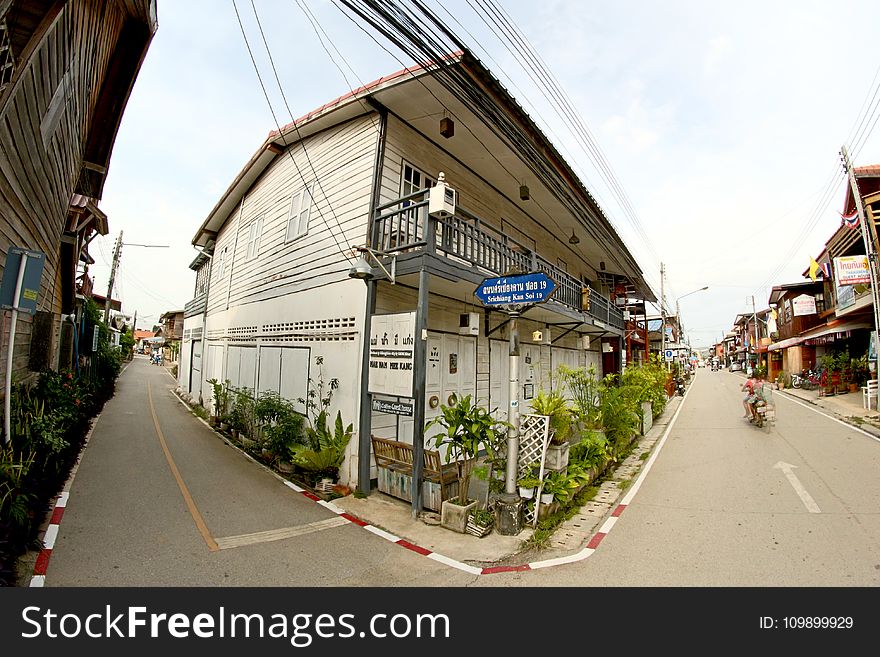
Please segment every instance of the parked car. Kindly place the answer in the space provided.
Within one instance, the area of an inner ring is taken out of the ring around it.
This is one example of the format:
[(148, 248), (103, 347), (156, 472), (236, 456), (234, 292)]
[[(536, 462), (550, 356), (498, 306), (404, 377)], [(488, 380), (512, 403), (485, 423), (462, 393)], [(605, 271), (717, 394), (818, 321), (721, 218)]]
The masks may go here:
[(741, 371), (743, 370), (743, 366), (741, 362), (732, 362), (729, 368), (729, 371), (733, 372), (737, 371)]

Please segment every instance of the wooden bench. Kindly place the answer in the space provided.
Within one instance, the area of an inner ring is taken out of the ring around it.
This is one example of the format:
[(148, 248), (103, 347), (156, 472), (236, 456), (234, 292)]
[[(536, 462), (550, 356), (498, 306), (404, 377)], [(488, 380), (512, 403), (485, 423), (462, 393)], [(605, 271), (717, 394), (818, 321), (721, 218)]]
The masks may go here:
[[(382, 492), (407, 501), (412, 501), (412, 483), (413, 445), (404, 442), (372, 436), (372, 449), (378, 472), (378, 489)], [(443, 465), (439, 451), (425, 449), (424, 453), (422, 499), (422, 504), (424, 508), (439, 512), (443, 501), (457, 496), (460, 476), (460, 464), (456, 462)]]

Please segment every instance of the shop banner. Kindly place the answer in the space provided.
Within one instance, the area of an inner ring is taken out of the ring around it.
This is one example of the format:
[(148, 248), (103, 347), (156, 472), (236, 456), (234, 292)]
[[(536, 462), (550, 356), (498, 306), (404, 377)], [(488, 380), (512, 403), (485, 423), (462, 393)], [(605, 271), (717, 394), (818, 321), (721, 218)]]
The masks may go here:
[(817, 312), (815, 297), (805, 294), (797, 297), (792, 301), (793, 313), (794, 316), (802, 316), (816, 314)]
[(847, 285), (870, 284), (870, 274), (868, 260), (867, 256), (862, 255), (856, 256), (847, 256), (834, 258), (835, 272), (835, 277), (837, 285), (842, 286)]

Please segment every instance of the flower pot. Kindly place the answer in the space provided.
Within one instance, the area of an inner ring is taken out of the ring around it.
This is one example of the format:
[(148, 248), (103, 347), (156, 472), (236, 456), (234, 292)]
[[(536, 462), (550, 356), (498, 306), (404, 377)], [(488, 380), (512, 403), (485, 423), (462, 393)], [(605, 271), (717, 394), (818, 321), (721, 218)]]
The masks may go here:
[(540, 496), (540, 503), (545, 506), (553, 503), (554, 497), (554, 493), (542, 493)]
[(519, 496), (524, 499), (529, 500), (527, 499), (532, 499), (535, 493), (535, 488), (527, 488), (520, 486), (519, 489)]
[(481, 538), (491, 533), (493, 526), (491, 523), (488, 525), (478, 525), (469, 515), (467, 522), (466, 529), (466, 533), (473, 535), (479, 538)]
[(463, 506), (449, 500), (444, 500), (441, 506), (441, 525), (446, 528), (459, 533), (466, 533), (467, 524), (471, 511), (475, 509), (477, 504), (475, 499), (468, 504)]

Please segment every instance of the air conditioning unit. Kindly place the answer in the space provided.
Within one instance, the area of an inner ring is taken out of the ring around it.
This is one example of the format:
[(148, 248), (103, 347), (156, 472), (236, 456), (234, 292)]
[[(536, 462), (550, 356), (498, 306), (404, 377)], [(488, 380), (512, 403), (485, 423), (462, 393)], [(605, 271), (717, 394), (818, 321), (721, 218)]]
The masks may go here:
[(473, 312), (460, 314), (459, 330), (459, 334), (464, 335), (479, 335), (480, 319), (479, 313)]
[(429, 215), (435, 218), (442, 219), (450, 217), (454, 215), (457, 198), (457, 193), (445, 183), (445, 174), (441, 172), (438, 177), (438, 181), (434, 187), (430, 188), (428, 202), (428, 211)]

